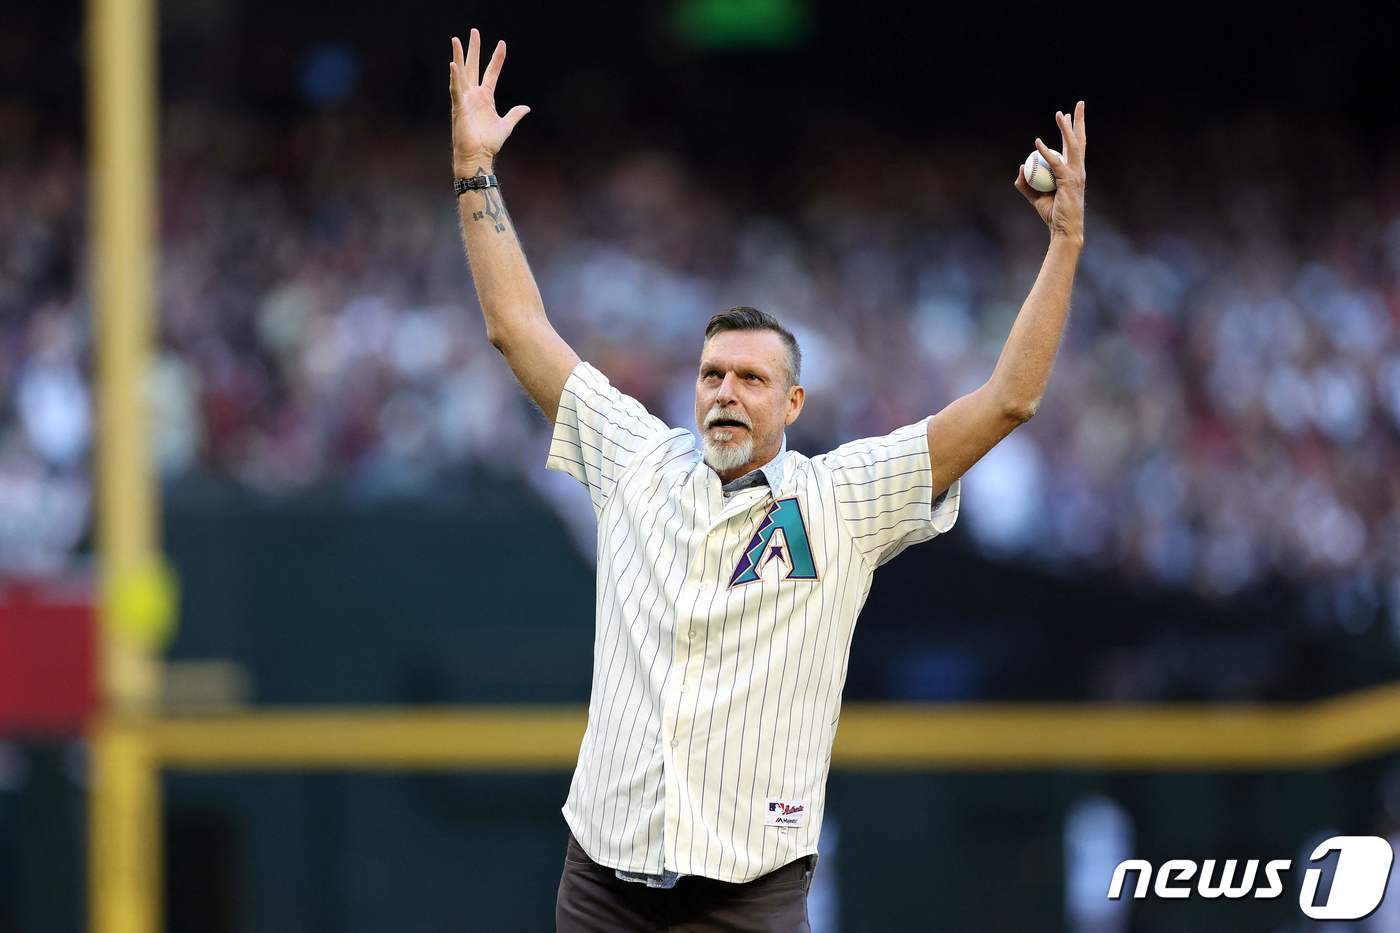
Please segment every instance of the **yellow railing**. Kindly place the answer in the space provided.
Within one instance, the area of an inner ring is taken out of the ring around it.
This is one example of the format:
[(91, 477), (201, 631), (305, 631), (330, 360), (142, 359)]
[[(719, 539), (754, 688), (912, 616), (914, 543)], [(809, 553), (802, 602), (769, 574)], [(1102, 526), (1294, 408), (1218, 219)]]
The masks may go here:
[[(1185, 704), (994, 704), (845, 703), (833, 752), (833, 766), (864, 769), (1251, 769), (1326, 767), (1400, 748), (1400, 683), (1318, 702), (1296, 705)], [(411, 708), (345, 707), (162, 718), (139, 727), (153, 759), (162, 767), (223, 770), (570, 770), (576, 760), (587, 714), (583, 706), (487, 706)], [(123, 731), (111, 722), (104, 729)]]

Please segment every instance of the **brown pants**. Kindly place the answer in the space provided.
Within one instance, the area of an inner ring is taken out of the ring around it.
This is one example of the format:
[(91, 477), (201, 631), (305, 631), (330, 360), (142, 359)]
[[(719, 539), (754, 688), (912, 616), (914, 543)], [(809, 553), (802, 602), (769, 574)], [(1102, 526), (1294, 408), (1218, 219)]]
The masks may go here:
[(730, 933), (811, 933), (805, 905), (817, 857), (809, 854), (747, 883), (732, 883), (696, 876), (683, 876), (672, 889), (662, 889), (619, 879), (612, 868), (593, 863), (570, 832), (556, 905), (556, 928), (559, 933), (702, 933), (709, 930)]

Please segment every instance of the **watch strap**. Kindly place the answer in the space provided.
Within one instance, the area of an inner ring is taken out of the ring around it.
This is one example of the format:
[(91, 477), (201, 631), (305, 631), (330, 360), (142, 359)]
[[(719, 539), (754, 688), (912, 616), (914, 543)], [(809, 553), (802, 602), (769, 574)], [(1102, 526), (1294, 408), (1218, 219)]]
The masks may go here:
[(458, 196), (469, 190), (477, 190), (492, 187), (499, 187), (497, 177), (493, 174), (486, 174), (454, 179), (454, 192)]

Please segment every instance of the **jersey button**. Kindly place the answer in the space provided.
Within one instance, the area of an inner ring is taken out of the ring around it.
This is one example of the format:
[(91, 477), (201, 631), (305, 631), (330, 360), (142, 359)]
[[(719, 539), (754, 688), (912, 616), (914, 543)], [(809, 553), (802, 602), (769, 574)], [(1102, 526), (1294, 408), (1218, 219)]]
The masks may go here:
[(695, 630), (691, 630), (687, 633), (689, 638), (694, 638), (696, 634)]
[(671, 746), (674, 748), (678, 747), (680, 741), (673, 739)]

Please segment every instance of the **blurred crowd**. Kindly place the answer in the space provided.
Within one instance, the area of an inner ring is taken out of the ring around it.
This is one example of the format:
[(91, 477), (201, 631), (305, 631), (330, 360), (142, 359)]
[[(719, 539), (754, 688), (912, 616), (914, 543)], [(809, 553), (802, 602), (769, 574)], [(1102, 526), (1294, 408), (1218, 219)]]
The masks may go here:
[[(1386, 611), (1400, 633), (1400, 177), (1394, 165), (1331, 185), (1239, 171), (1249, 146), (1226, 134), (1195, 151), (1193, 170), (1220, 183), (1185, 186), (1108, 170), (1099, 188), (1090, 151), (1088, 241), (1076, 283), (1069, 328), (1039, 413), (966, 475), (960, 528), (986, 553), (1064, 567), (1116, 570), (1136, 578), (1225, 597), (1280, 577), (1321, 585), (1360, 619)], [(333, 116), (275, 128), (204, 109), (175, 107), (163, 119), (158, 355), (149, 379), (159, 466), (167, 478), (210, 473), (281, 496), (332, 483), (365, 495), (450, 491), (468, 465), (528, 479), (561, 510), (588, 549), (593, 527), (586, 494), (544, 467), (548, 431), (485, 336), (459, 237), (444, 132), (426, 135)], [(1016, 160), (971, 148), (911, 152), (880, 138), (797, 161), (774, 197), (717, 179), (682, 153), (647, 149), (592, 165), (530, 142), (523, 130), (498, 165), (502, 189), (554, 323), (576, 349), (668, 423), (693, 428), (694, 371), (703, 324), (714, 312), (745, 303), (776, 313), (802, 341), (808, 405), (788, 444), (809, 454), (921, 419), (987, 379), (1044, 255), (1046, 230), (1011, 186)], [(0, 157), (0, 567), (34, 572), (63, 566), (88, 531), (92, 516), (94, 330), (87, 269), (85, 166), (76, 144), (38, 140)], [(988, 159), (1008, 168), (986, 181)]]

